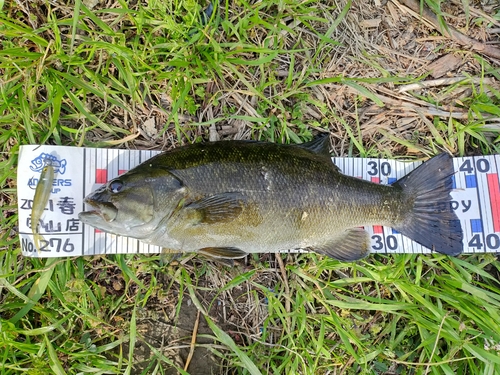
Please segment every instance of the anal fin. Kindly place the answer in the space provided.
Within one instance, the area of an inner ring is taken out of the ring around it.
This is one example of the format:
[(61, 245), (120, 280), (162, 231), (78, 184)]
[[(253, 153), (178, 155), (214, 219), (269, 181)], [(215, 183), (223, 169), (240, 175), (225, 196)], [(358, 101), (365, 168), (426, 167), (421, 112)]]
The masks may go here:
[(321, 254), (327, 255), (335, 259), (342, 261), (355, 261), (366, 257), (370, 252), (370, 240), (368, 232), (361, 228), (352, 228), (345, 231), (344, 234), (320, 246), (309, 249)]

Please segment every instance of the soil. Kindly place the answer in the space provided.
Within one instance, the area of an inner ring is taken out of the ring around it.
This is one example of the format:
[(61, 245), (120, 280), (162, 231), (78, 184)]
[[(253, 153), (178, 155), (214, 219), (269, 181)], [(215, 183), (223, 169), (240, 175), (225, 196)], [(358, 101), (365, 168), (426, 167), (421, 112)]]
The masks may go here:
[[(246, 345), (254, 338), (259, 339), (262, 324), (267, 316), (267, 300), (263, 294), (261, 288), (272, 291), (280, 280), (280, 271), (273, 254), (263, 254), (258, 262), (264, 262), (270, 266), (257, 274), (252, 274), (253, 267), (248, 258), (230, 265), (209, 261), (202, 257), (187, 256), (181, 263), (173, 262), (167, 266), (167, 272), (156, 272), (156, 294), (148, 299), (148, 303), (136, 311), (137, 339), (134, 348), (134, 359), (133, 374), (147, 374), (152, 372), (157, 364), (158, 358), (164, 356), (161, 365), (168, 375), (179, 374), (178, 368), (185, 369), (188, 362), (187, 372), (192, 375), (233, 374), (233, 369), (226, 367), (223, 358), (226, 348), (220, 345), (214, 338), (214, 332), (210, 329), (204, 316), (204, 313), (239, 345)], [(193, 301), (189, 292), (176, 282), (176, 277), (172, 275), (179, 272), (181, 268), (188, 273), (193, 282), (196, 301)], [(122, 285), (120, 268), (109, 271), (106, 280), (115, 280), (105, 287), (110, 292), (118, 292), (116, 284)], [(222, 287), (249, 271), (253, 276), (226, 291), (221, 292)], [(145, 284), (150, 283), (152, 278), (146, 274), (139, 279)], [(195, 337), (195, 344), (192, 358), (188, 359), (193, 337)], [(276, 330), (277, 335), (282, 328), (269, 325), (267, 330)], [(132, 311), (124, 315), (124, 321), (130, 321)], [(123, 352), (128, 354), (129, 346), (124, 344)], [(218, 352), (220, 356), (214, 355), (214, 350)]]
[[(149, 366), (154, 367), (156, 363), (151, 363), (150, 359), (154, 354), (150, 347), (155, 348), (177, 366), (184, 369), (189, 355), (191, 339), (197, 319), (199, 323), (197, 328), (196, 347), (187, 369), (190, 374), (211, 375), (222, 373), (220, 359), (214, 356), (210, 350), (202, 345), (210, 346), (215, 344), (213, 339), (203, 337), (204, 334), (213, 335), (204, 318), (198, 315), (198, 310), (187, 295), (182, 302), (178, 316), (172, 320), (168, 319), (168, 311), (163, 311), (164, 315), (147, 307), (141, 311), (140, 317), (137, 318), (137, 329), (142, 337), (135, 345), (134, 356), (136, 360), (134, 374), (140, 374)], [(179, 372), (173, 367), (165, 372), (166, 375), (175, 375)]]

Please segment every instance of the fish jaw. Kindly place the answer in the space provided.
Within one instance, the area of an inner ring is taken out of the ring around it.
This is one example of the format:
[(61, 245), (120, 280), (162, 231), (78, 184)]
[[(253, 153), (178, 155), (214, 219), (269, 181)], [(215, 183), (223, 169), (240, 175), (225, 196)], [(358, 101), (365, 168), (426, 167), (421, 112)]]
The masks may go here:
[(81, 212), (79, 215), (80, 220), (85, 223), (94, 226), (99, 227), (98, 224), (104, 222), (109, 223), (116, 219), (118, 212), (117, 208), (113, 204), (109, 202), (100, 202), (89, 197), (84, 200), (83, 202), (91, 206), (93, 210)]
[[(87, 224), (99, 229), (116, 234), (120, 234), (116, 230), (114, 221), (115, 221), (118, 215), (118, 208), (112, 203), (110, 195), (106, 191), (105, 187), (102, 187), (84, 199), (84, 203), (90, 206), (91, 210), (80, 212), (78, 216), (83, 223)], [(122, 228), (128, 230), (131, 228)]]

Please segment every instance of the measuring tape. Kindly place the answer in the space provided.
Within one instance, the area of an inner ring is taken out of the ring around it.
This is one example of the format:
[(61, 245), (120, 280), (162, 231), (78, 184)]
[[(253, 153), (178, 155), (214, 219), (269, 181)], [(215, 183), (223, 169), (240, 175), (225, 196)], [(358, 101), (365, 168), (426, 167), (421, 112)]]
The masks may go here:
[[(84, 210), (83, 198), (109, 180), (118, 176), (160, 152), (153, 151), (83, 148), (63, 146), (45, 146), (27, 145), (20, 148), (18, 171), (19, 232), (23, 255), (33, 257), (60, 257), (109, 254), (161, 253), (161, 247), (145, 244), (135, 239), (109, 234), (83, 224), (78, 220), (78, 213)], [(454, 158), (455, 175), (454, 175), (451, 207), (456, 213), (461, 222), (464, 234), (464, 253), (500, 253), (500, 194), (498, 170), (500, 163), (500, 155), (487, 156)], [(407, 174), (422, 163), (368, 158), (332, 158), (333, 162), (346, 174), (376, 183), (390, 184)], [(429, 249), (425, 248), (388, 227), (374, 226), (364, 228), (370, 233), (372, 253), (431, 253)], [(39, 232), (43, 235), (39, 252), (35, 249), (31, 226), (31, 212), (36, 185), (48, 157), (56, 173), (50, 198), (40, 221)]]

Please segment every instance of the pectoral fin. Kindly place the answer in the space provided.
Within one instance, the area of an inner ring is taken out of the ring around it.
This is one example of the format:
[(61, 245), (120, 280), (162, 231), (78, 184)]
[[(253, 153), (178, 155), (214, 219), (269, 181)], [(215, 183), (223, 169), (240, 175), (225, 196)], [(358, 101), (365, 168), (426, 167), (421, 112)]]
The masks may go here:
[(199, 253), (211, 258), (220, 259), (236, 259), (246, 257), (247, 253), (237, 248), (231, 247), (209, 247), (205, 248), (199, 249)]
[(312, 248), (310, 249), (321, 254), (327, 255), (335, 259), (343, 261), (353, 261), (361, 259), (367, 256), (370, 251), (370, 240), (368, 232), (361, 228), (353, 228), (345, 231), (343, 235), (336, 238), (319, 247)]
[(242, 211), (245, 198), (241, 193), (229, 192), (210, 196), (191, 203), (186, 206), (185, 209), (191, 211), (191, 215), (196, 224), (211, 224), (231, 221), (238, 217)]

